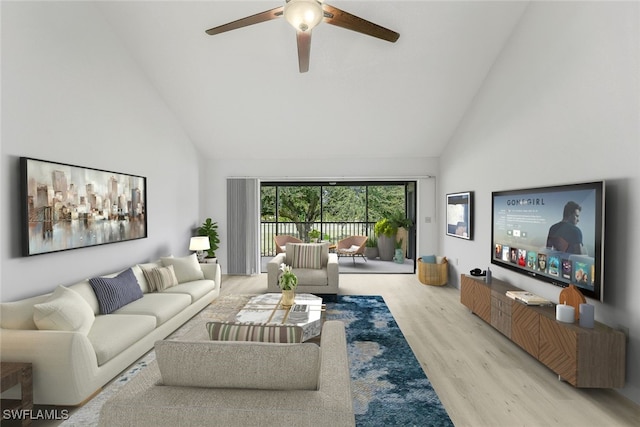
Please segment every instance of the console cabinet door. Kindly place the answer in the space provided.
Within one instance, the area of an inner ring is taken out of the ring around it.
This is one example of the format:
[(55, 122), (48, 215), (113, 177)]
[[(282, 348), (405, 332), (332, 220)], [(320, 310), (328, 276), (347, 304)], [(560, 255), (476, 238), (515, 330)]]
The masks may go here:
[(475, 288), (474, 301), (474, 312), (482, 319), (486, 322), (490, 324), (491, 322), (491, 290), (489, 287), (482, 284), (477, 284)]
[(463, 276), (462, 275), (461, 283), (460, 302), (473, 312), (474, 302), (473, 304), (474, 298), (474, 292), (476, 284), (474, 281)]
[(512, 306), (512, 320), (511, 339), (530, 354), (538, 359), (539, 339), (539, 314), (525, 305), (520, 303), (514, 303)]
[(557, 321), (540, 316), (540, 331), (539, 360), (551, 369), (562, 378), (574, 386), (577, 386), (577, 351), (578, 347), (577, 343), (578, 339), (577, 334), (569, 328), (559, 324)]

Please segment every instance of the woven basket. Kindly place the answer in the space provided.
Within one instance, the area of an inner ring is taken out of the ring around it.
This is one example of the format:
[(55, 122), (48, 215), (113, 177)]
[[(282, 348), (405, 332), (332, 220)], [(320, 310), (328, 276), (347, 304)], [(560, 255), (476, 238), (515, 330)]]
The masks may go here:
[(421, 283), (426, 285), (441, 286), (446, 285), (448, 281), (448, 262), (446, 258), (444, 258), (442, 263), (424, 263), (419, 257), (417, 261), (418, 271), (418, 277)]

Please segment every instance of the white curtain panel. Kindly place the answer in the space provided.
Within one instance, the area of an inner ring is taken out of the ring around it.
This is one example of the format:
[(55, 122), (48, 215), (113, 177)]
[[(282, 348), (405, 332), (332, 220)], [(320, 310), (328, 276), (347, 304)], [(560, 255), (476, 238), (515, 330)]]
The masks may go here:
[(260, 273), (260, 183), (258, 179), (235, 178), (227, 178), (227, 238), (228, 242), (227, 265), (227, 273), (233, 275), (251, 275)]

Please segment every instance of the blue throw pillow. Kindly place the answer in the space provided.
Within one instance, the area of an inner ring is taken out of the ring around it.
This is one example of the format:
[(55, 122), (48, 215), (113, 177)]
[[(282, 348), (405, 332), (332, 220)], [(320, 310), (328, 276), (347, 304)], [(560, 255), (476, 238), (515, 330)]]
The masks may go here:
[(422, 262), (425, 263), (430, 263), (435, 264), (436, 262), (436, 256), (434, 255), (428, 255), (426, 256), (422, 256)]
[(93, 278), (89, 280), (98, 301), (101, 314), (108, 314), (120, 308), (129, 303), (141, 298), (143, 295), (136, 278), (131, 268), (129, 268), (113, 278), (99, 277)]

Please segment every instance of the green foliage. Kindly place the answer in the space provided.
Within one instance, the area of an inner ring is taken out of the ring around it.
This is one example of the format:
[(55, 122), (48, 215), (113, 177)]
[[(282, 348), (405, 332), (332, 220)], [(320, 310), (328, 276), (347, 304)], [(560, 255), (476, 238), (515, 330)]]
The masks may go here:
[(218, 226), (217, 222), (212, 222), (211, 218), (207, 218), (203, 224), (199, 227), (197, 231), (199, 236), (208, 236), (209, 238), (210, 248), (207, 252), (207, 258), (215, 258), (215, 252), (219, 247), (218, 245), (220, 242), (218, 231)]
[(388, 219), (384, 218), (375, 223), (374, 230), (376, 236), (382, 236), (390, 237), (394, 236), (397, 232), (397, 227), (392, 224)]
[(319, 239), (321, 235), (320, 231), (319, 231), (315, 229), (311, 229), (308, 234), (310, 239)]
[(406, 218), (402, 212), (396, 212), (392, 214), (391, 214), (389, 218), (389, 221), (397, 228), (403, 228), (408, 229), (412, 227), (413, 223), (410, 219)]
[(365, 244), (366, 247), (375, 248), (377, 248), (378, 242), (378, 240), (376, 236), (369, 236)]
[(402, 249), (403, 239), (402, 238), (398, 239), (395, 243), (395, 248), (398, 249)]

